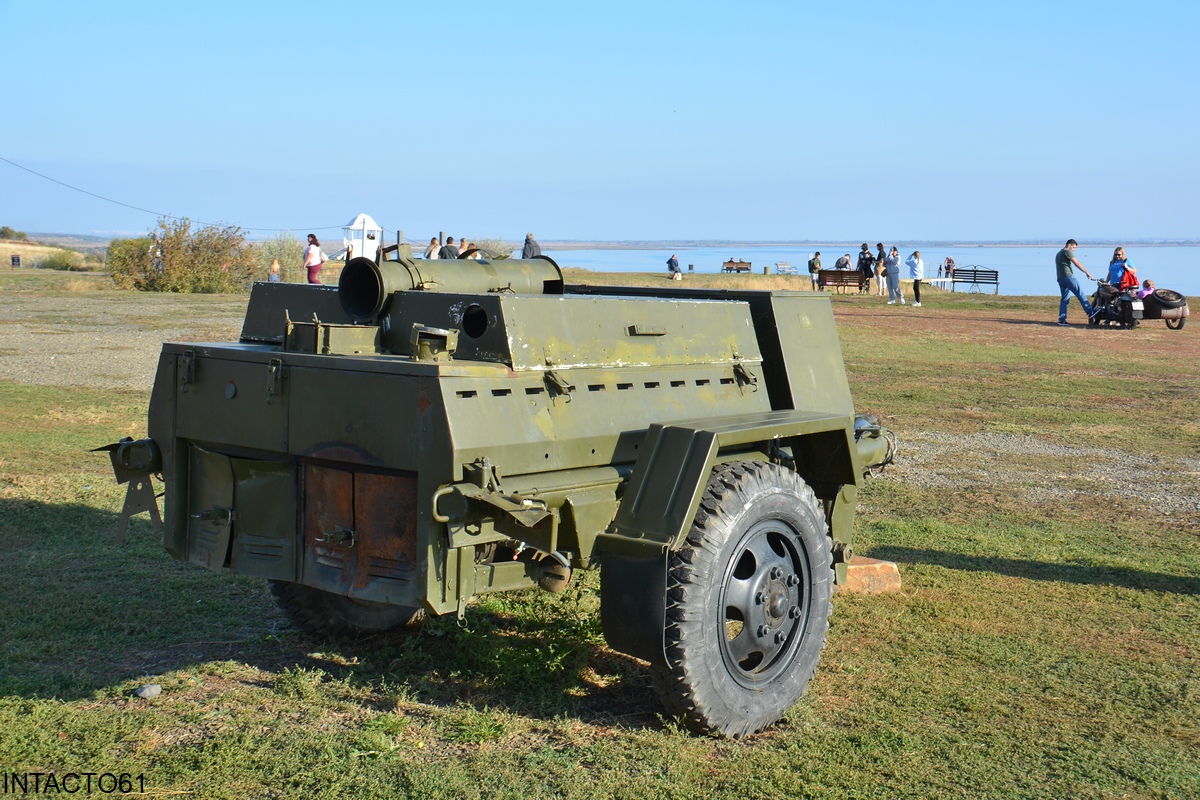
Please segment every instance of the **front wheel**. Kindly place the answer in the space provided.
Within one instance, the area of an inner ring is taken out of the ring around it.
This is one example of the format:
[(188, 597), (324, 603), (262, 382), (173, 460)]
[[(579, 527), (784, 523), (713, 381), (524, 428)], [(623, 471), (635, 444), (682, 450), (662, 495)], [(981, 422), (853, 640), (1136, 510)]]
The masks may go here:
[(424, 617), (423, 609), (357, 600), (299, 584), (281, 581), (270, 581), (270, 588), (279, 606), (289, 620), (308, 633), (325, 638), (343, 638), (373, 635), (420, 621)]
[(665, 638), (666, 664), (655, 668), (655, 686), (669, 712), (682, 718), (695, 730), (738, 738), (758, 732), (778, 720), (803, 693), (816, 669), (828, 629), (833, 578), (830, 538), (814, 493), (797, 474), (782, 467), (760, 461), (741, 461), (718, 466), (708, 484), (685, 545), (671, 556), (667, 579)]

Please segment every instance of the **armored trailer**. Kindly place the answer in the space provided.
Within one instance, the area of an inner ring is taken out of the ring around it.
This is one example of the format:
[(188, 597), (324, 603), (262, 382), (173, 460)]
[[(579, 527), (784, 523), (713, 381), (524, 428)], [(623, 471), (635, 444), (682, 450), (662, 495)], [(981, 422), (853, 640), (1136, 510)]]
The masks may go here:
[(828, 297), (811, 293), (663, 288), (567, 286), (552, 259), (416, 261), (405, 246), (347, 263), (336, 287), (264, 283), (253, 286), (240, 342), (163, 345), (149, 411), (148, 438), (109, 445), (118, 479), (131, 481), (125, 512), (157, 511), (148, 475), (164, 482), (164, 546), (176, 560), (268, 579), (282, 609), (300, 627), (320, 635), (363, 635), (405, 625), (425, 614), (464, 614), (473, 598), (489, 592), (566, 586), (573, 570), (600, 568), (602, 627), (611, 648), (649, 662), (664, 705), (696, 729), (739, 738), (776, 721), (805, 690), (825, 641), (833, 587), (852, 557), (852, 526), (857, 494), (867, 471), (891, 458), (887, 433), (854, 413)]

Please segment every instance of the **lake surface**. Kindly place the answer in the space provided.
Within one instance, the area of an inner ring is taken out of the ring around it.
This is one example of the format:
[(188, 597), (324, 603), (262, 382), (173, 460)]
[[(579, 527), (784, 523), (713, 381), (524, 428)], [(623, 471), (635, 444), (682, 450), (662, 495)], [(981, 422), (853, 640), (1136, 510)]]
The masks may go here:
[[(762, 274), (762, 267), (781, 261), (790, 262), (800, 274), (807, 274), (807, 262), (817, 250), (821, 251), (823, 267), (832, 268), (837, 258), (848, 251), (856, 259), (859, 248), (850, 249), (843, 245), (817, 245), (794, 247), (740, 245), (732, 247), (699, 247), (688, 249), (594, 249), (560, 250), (545, 247), (544, 252), (562, 267), (576, 267), (602, 272), (666, 272), (666, 260), (674, 251), (686, 275), (690, 263), (698, 273), (718, 273), (723, 262), (732, 258), (752, 262), (754, 274)], [(937, 277), (937, 268), (949, 255), (960, 268), (973, 265), (999, 271), (1001, 295), (1058, 295), (1053, 258), (1062, 247), (965, 246), (959, 248), (917, 244), (898, 245), (903, 259), (918, 248), (926, 265), (925, 277)], [(1200, 246), (1133, 246), (1126, 247), (1126, 254), (1142, 279), (1149, 278), (1160, 288), (1170, 288), (1192, 297), (1200, 296)], [(1113, 247), (1080, 247), (1076, 249), (1076, 258), (1097, 278), (1105, 276)], [(1095, 286), (1077, 271), (1083, 290), (1090, 293)], [(907, 278), (907, 268), (902, 265), (903, 275)]]

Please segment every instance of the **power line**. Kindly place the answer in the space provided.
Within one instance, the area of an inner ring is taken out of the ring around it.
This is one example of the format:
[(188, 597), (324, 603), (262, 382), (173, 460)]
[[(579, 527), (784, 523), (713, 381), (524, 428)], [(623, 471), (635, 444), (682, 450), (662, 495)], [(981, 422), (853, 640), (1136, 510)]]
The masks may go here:
[[(41, 178), (64, 187), (98, 199), (144, 213), (178, 221), (188, 219), (143, 208), (100, 195), (64, 182), (38, 172), (1, 156), (0, 160), (22, 170)], [(306, 231), (339, 229), (345, 226), (335, 225), (333, 226), (313, 226), (282, 228), (278, 227), (239, 227), (243, 230), (250, 231)], [(219, 223), (212, 223), (199, 220), (189, 220), (202, 225), (219, 226)]]

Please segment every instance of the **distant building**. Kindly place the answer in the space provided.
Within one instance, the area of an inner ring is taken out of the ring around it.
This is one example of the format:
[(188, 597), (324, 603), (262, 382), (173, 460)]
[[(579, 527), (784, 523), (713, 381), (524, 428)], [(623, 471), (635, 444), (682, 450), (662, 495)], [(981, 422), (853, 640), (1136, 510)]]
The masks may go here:
[(355, 257), (363, 257), (374, 259), (382, 241), (382, 229), (368, 214), (360, 213), (343, 227), (343, 242), (346, 260)]

